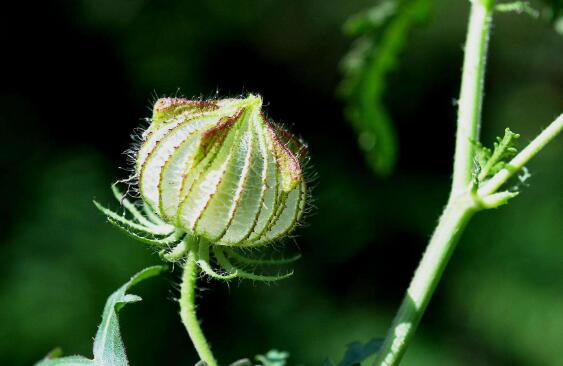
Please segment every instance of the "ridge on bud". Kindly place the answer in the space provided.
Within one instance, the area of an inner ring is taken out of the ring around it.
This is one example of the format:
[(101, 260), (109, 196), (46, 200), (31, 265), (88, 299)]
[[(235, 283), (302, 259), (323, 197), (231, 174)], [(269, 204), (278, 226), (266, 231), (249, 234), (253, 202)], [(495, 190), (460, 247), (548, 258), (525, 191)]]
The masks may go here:
[(269, 122), (261, 111), (263, 99), (255, 94), (243, 99), (226, 99), (206, 101), (197, 101), (180, 98), (161, 98), (154, 105), (151, 126), (144, 132), (142, 144), (137, 152), (135, 169), (141, 195), (145, 203), (166, 223), (195, 237), (205, 239), (211, 243), (226, 246), (261, 246), (281, 238), (295, 228), (303, 213), (307, 192), (302, 166), (306, 153), (304, 144), (282, 128)]

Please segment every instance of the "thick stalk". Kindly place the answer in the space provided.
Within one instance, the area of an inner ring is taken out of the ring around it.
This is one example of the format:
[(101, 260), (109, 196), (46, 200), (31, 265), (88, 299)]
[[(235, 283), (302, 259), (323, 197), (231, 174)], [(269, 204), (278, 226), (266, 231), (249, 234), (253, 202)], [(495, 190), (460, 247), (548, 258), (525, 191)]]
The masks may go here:
[(451, 255), (465, 227), (476, 209), (471, 201), (457, 202), (453, 201), (447, 205), (437, 227), (421, 260), (397, 314), (382, 346), (378, 352), (375, 364), (389, 366), (398, 364), (402, 357), (414, 333), (439, 281)]
[(458, 115), (452, 189), (452, 196), (458, 195), (465, 191), (470, 185), (474, 163), (474, 156), (475, 144), (479, 139), (485, 70), (489, 37), (491, 27), (493, 7), (493, 1), (472, 0), (465, 50), (460, 95), (458, 107)]
[(189, 335), (200, 358), (210, 366), (218, 366), (217, 362), (214, 357), (203, 333), (196, 315), (195, 294), (196, 285), (199, 269), (193, 257), (193, 254), (190, 252), (185, 263), (181, 287), (180, 306), (180, 313), (182, 321), (187, 330)]
[(413, 278), (397, 314), (382, 346), (377, 354), (375, 365), (393, 366), (399, 363), (412, 338), (462, 232), (476, 209), (469, 191), (471, 185), (474, 160), (474, 144), (478, 141), (481, 115), (486, 58), (494, 4), (494, 0), (472, 0), (465, 49), (460, 98), (459, 103), (453, 178), (450, 198)]

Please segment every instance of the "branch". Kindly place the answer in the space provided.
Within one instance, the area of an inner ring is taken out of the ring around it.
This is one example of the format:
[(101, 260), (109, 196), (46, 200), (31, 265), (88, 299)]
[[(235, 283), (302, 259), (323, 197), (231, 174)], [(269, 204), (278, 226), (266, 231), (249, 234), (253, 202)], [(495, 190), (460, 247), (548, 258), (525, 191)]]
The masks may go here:
[(532, 158), (563, 130), (563, 113), (557, 118), (519, 153), (501, 170), (479, 188), (477, 192), (479, 197), (485, 197), (496, 192), (503, 184), (522, 168)]
[(452, 188), (452, 195), (457, 195), (467, 190), (471, 183), (475, 149), (474, 142), (479, 140), (485, 69), (493, 9), (493, 1), (486, 1), (473, 0), (470, 14), (465, 51), (458, 114)]
[(417, 269), (397, 314), (381, 348), (376, 355), (375, 366), (393, 366), (398, 365), (412, 338), (457, 243), (465, 227), (477, 209), (474, 201), (467, 195), (472, 179), (475, 150), (475, 143), (478, 139), (481, 114), (486, 57), (491, 26), (494, 0), (472, 0), (465, 51), (458, 116), (458, 123), (454, 164), (454, 172), (450, 199)]

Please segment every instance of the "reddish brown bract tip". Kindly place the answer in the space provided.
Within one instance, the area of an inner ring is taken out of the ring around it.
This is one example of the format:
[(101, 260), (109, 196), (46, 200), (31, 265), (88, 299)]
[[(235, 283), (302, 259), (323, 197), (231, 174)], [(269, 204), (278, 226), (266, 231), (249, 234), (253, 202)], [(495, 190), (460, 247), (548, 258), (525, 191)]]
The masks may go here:
[(160, 98), (155, 102), (153, 109), (153, 122), (159, 123), (186, 111), (203, 112), (217, 109), (218, 107), (214, 101), (203, 101), (191, 100), (183, 98)]
[[(288, 132), (278, 127), (274, 127), (269, 123), (265, 123), (266, 126), (271, 135), (276, 159), (280, 167), (283, 191), (289, 192), (299, 184), (302, 178), (302, 170), (300, 162), (300, 156), (298, 152), (302, 150), (299, 148), (293, 149), (289, 141), (298, 141)], [(279, 134), (280, 129), (284, 131), (286, 135)], [(299, 146), (305, 146), (301, 144)], [(299, 145), (296, 144), (295, 147)]]

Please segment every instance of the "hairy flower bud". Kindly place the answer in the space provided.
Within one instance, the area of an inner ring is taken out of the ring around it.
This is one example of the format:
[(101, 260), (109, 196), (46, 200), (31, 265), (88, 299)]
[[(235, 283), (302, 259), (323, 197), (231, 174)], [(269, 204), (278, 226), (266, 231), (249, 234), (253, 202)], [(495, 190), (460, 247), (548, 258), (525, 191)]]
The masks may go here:
[(195, 101), (179, 98), (161, 98), (154, 105), (152, 123), (143, 135), (143, 141), (136, 155), (136, 173), (142, 198), (163, 221), (194, 236), (203, 238), (214, 244), (230, 246), (260, 246), (273, 241), (289, 233), (296, 225), (304, 210), (306, 195), (306, 185), (303, 176), (302, 162), (305, 151), (304, 145), (285, 130), (269, 122), (261, 112), (262, 100), (259, 96), (250, 95), (245, 99), (228, 99), (208, 101)]

